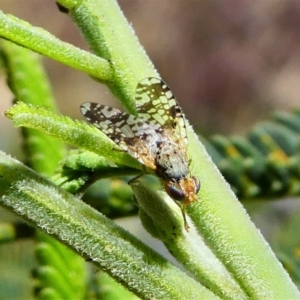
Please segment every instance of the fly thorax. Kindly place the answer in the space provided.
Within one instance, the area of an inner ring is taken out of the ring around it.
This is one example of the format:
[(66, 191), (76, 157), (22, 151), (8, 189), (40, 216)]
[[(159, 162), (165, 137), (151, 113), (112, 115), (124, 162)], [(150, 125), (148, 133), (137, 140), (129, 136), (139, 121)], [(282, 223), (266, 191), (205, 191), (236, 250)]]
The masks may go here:
[(156, 156), (157, 172), (159, 176), (165, 179), (170, 180), (174, 180), (176, 181), (182, 178), (187, 176), (189, 170), (188, 161), (186, 156), (184, 152), (180, 149), (178, 144), (173, 141), (165, 140), (158, 144), (157, 152)]

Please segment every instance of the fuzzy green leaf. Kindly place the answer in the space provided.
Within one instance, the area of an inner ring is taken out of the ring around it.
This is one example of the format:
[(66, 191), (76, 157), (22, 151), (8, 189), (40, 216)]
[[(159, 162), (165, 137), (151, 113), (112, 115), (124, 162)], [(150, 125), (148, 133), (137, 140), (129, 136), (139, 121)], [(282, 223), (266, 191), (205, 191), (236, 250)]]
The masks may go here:
[(74, 68), (85, 72), (104, 81), (112, 80), (112, 70), (109, 62), (67, 43), (61, 41), (42, 28), (35, 27), (25, 21), (11, 15), (7, 15), (0, 11), (0, 37), (1, 37), (17, 44), (30, 49), (40, 54), (42, 54)]
[[(30, 170), (20, 163), (0, 152), (0, 199), (1, 203), (26, 219), (31, 223), (61, 240), (83, 256), (90, 258), (92, 262), (134, 292), (145, 299), (212, 299), (218, 299), (210, 291), (195, 281), (127, 232), (105, 217), (78, 199), (57, 187)], [(45, 272), (45, 280), (49, 280), (50, 273)]]
[(96, 153), (118, 163), (138, 169), (142, 169), (141, 165), (133, 158), (123, 151), (118, 149), (116, 144), (111, 141), (107, 136), (93, 126), (91, 126), (84, 122), (74, 121), (64, 116), (59, 116), (48, 110), (43, 108), (25, 104), (20, 102), (9, 109), (4, 113), (7, 117), (13, 120), (15, 126), (23, 126), (40, 130), (48, 135), (57, 137), (67, 143)]

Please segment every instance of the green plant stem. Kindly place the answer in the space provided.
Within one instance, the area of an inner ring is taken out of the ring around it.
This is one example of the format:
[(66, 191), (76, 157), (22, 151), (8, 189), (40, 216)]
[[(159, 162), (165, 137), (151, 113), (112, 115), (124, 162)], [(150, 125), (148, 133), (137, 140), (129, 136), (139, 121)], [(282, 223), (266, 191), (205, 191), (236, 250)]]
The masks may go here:
[[(40, 60), (40, 56), (27, 49), (10, 42), (2, 40), (0, 49), (6, 71), (8, 84), (16, 99), (25, 103), (38, 105), (49, 109), (53, 111), (57, 110), (50, 86)], [(27, 163), (36, 171), (43, 175), (50, 176), (54, 173), (58, 163), (66, 154), (66, 150), (63, 142), (39, 131), (26, 128), (22, 128), (23, 144), (26, 155)]]
[(60, 139), (67, 143), (93, 152), (112, 160), (114, 162), (138, 169), (142, 169), (142, 166), (134, 159), (130, 155), (119, 149), (117, 145), (112, 142), (109, 138), (95, 127), (91, 126), (84, 122), (74, 121), (67, 117), (58, 115), (49, 110), (39, 107), (37, 107), (19, 102), (5, 112), (5, 116), (13, 120), (15, 126), (22, 126), (43, 131), (42, 132)]
[(61, 164), (61, 169), (57, 170), (57, 173), (53, 176), (51, 178), (55, 183), (69, 192), (74, 194), (79, 193), (83, 191), (92, 183), (100, 179), (107, 178), (127, 176), (136, 176), (141, 172), (135, 169), (115, 164), (103, 157), (91, 152), (85, 151), (70, 151), (65, 159)]
[(199, 201), (188, 209), (190, 216), (199, 232), (203, 237), (205, 242), (233, 275), (235, 279), (245, 291), (249, 297), (259, 299), (300, 299), (300, 294), (284, 269), (277, 259), (269, 246), (262, 236), (257, 230), (244, 209), (218, 171), (215, 167), (212, 168), (211, 160), (199, 142), (196, 134), (189, 134), (189, 142), (191, 153), (198, 153), (194, 157), (198, 157), (197, 164), (193, 159), (192, 166), (192, 171), (194, 175), (201, 179), (202, 186), (199, 195)]
[(127, 232), (78, 199), (62, 190), (10, 157), (0, 151), (0, 199), (1, 203), (45, 231), (61, 240), (83, 256), (91, 259), (91, 261), (118, 281), (124, 283), (129, 289), (145, 299), (218, 299), (212, 293), (153, 251)]
[(138, 180), (132, 180), (130, 184), (133, 190), (141, 211), (144, 213), (140, 215), (144, 226), (152, 235), (162, 240), (169, 251), (184, 267), (190, 273), (200, 282), (201, 282), (222, 299), (247, 299), (247, 296), (219, 259), (214, 254), (208, 246), (204, 243), (202, 238), (188, 218), (188, 222), (190, 227), (188, 231), (185, 230), (181, 211), (174, 201), (164, 193), (155, 191), (144, 184), (142, 179)]
[[(85, 270), (85, 263), (82, 258), (65, 246), (54, 239), (47, 236), (45, 232), (37, 234), (35, 252), (38, 263), (39, 263), (35, 273), (35, 289), (39, 291), (39, 296), (46, 290), (53, 289), (63, 298), (67, 299), (82, 298), (85, 292), (86, 277)], [(29, 104), (33, 104), (42, 106), (52, 110), (56, 110), (56, 106), (47, 77), (43, 69), (39, 56), (27, 49), (6, 41), (2, 41), (2, 52), (7, 73), (7, 81), (16, 98)], [(65, 156), (65, 146), (63, 142), (39, 131), (27, 128), (22, 128), (23, 142), (25, 146), (27, 163), (36, 171), (48, 177), (52, 175), (57, 167), (58, 162)], [(71, 274), (77, 274), (76, 278)]]
[(136, 114), (135, 91), (137, 83), (143, 78), (152, 76), (157, 77), (159, 76), (152, 63), (146, 55), (135, 34), (133, 29), (128, 23), (116, 1), (112, 0), (105, 1), (101, 0), (57, 0), (58, 3), (68, 9), (70, 15), (79, 28), (95, 54), (111, 62), (113, 70), (113, 81), (106, 83), (111, 90), (120, 100), (125, 108), (132, 114)]
[(103, 81), (112, 81), (112, 70), (109, 62), (104, 59), (100, 58), (85, 51), (81, 50), (70, 44), (63, 42), (45, 30), (31, 25), (25, 21), (19, 19), (11, 15), (7, 15), (0, 11), (0, 37), (1, 37), (38, 53), (46, 56), (81, 71), (83, 71)]
[[(193, 159), (191, 168), (194, 175), (201, 179), (202, 186), (199, 197), (199, 202), (192, 205), (187, 210), (193, 222), (188, 233), (184, 233), (183, 221), (177, 208), (177, 215), (165, 209), (163, 202), (166, 196), (156, 200), (155, 192), (147, 192), (147, 188), (137, 181), (132, 186), (139, 203), (143, 209), (143, 216), (147, 215), (151, 217), (142, 222), (149, 231), (164, 242), (172, 254), (188, 268), (201, 282), (205, 282), (216, 294), (234, 299), (230, 285), (221, 283), (232, 279), (221, 270), (226, 268), (233, 277), (234, 281), (240, 286), (246, 295), (252, 298), (285, 299), (300, 299), (299, 292), (277, 259), (269, 246), (251, 222), (245, 211), (219, 173), (216, 168), (211, 168), (211, 161), (194, 134), (189, 134), (189, 145), (191, 153), (199, 152), (197, 156), (201, 164), (196, 163)], [(195, 251), (195, 243), (200, 250), (204, 246), (203, 251), (207, 251), (205, 246), (196, 242), (200, 237), (195, 238), (194, 233), (195, 228), (215, 256), (211, 256), (211, 270), (204, 264), (199, 254), (194, 257)], [(214, 272), (225, 277), (216, 285)], [(198, 261), (199, 271), (193, 264), (189, 265), (189, 261)], [(222, 263), (223, 267), (218, 267), (218, 260)], [(205, 273), (205, 279), (201, 278)]]

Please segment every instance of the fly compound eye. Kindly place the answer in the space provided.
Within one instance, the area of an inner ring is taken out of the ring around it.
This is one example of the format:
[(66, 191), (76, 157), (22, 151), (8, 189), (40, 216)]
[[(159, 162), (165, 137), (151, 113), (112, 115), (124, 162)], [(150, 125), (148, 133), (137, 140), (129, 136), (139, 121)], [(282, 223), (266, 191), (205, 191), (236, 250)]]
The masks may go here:
[(174, 182), (165, 182), (165, 189), (169, 196), (175, 200), (179, 201), (183, 201), (185, 199), (185, 195), (178, 183)]
[(193, 176), (192, 178), (194, 182), (195, 188), (195, 194), (197, 194), (199, 192), (200, 188), (200, 183), (199, 179)]

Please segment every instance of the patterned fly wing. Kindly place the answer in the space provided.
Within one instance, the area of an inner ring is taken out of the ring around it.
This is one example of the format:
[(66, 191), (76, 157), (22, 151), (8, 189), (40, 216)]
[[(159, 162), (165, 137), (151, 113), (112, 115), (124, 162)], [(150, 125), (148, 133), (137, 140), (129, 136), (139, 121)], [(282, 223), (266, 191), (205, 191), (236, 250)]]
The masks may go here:
[(143, 116), (148, 119), (148, 121), (154, 124), (157, 124), (158, 128), (169, 128), (173, 132), (172, 134), (177, 136), (177, 138), (184, 142), (186, 146), (188, 142), (187, 138), (185, 120), (184, 115), (181, 108), (178, 104), (173, 94), (167, 84), (161, 80), (157, 78), (153, 77), (149, 77), (140, 81), (137, 86), (136, 93), (137, 111), (138, 109), (139, 116)]
[(81, 105), (81, 111), (85, 118), (89, 122), (99, 129), (109, 137), (117, 144), (123, 141), (125, 137), (130, 137), (134, 138), (136, 136), (136, 132), (131, 125), (136, 124), (137, 117), (121, 111), (117, 109), (97, 103), (88, 102)]
[(173, 95), (167, 85), (162, 81), (156, 78), (150, 77), (142, 80), (138, 83), (136, 91), (136, 96), (138, 116), (131, 115), (114, 108), (96, 103), (85, 103), (81, 105), (81, 112), (88, 121), (103, 132), (125, 151), (147, 167), (156, 172), (157, 167), (156, 158), (158, 144), (167, 139), (172, 139), (181, 148), (181, 152), (186, 152), (185, 148), (187, 143), (186, 132), (183, 114)]
[(98, 128), (123, 149), (152, 171), (164, 181), (164, 185), (167, 192), (174, 200), (183, 202), (182, 212), (186, 228), (188, 228), (187, 222), (185, 216), (185, 207), (192, 202), (197, 200), (196, 195), (200, 188), (200, 183), (198, 179), (190, 175), (189, 162), (187, 155), (187, 137), (185, 119), (181, 109), (169, 88), (162, 80), (153, 77), (149, 77), (140, 81), (137, 86), (136, 93), (137, 108), (138, 116), (134, 116), (116, 109), (96, 103), (86, 103), (81, 106), (81, 111), (85, 118), (92, 124)]
[(122, 149), (127, 152), (141, 163), (154, 170), (155, 168), (153, 159), (149, 158), (145, 161), (144, 147), (145, 148), (143, 141), (144, 137), (143, 131), (148, 132), (152, 132), (151, 127), (143, 117), (139, 118), (114, 108), (96, 103), (87, 102), (81, 105), (81, 111), (85, 118), (89, 122), (99, 129), (118, 145)]

